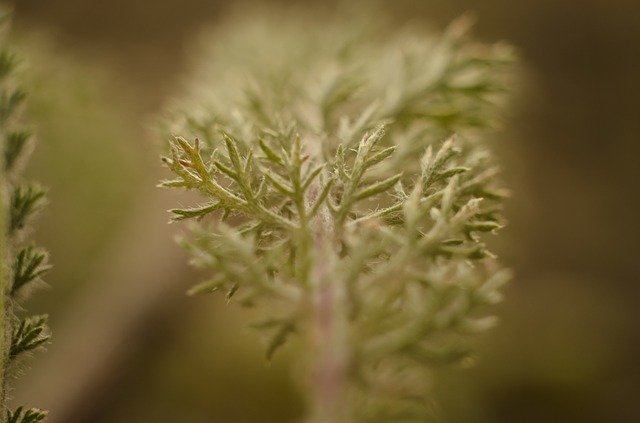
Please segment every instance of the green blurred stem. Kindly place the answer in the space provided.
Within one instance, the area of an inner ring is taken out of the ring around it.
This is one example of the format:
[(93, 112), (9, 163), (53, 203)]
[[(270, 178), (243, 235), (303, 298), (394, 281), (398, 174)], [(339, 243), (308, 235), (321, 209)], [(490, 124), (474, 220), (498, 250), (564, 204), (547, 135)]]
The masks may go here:
[[(10, 278), (9, 250), (8, 245), (8, 235), (9, 203), (7, 185), (7, 178), (4, 160), (4, 152), (6, 147), (4, 144), (5, 137), (0, 134), (0, 170), (0, 406), (4, 407), (6, 396), (5, 392), (6, 380), (6, 369), (8, 357), (8, 331), (6, 305), (6, 295)], [(2, 410), (2, 415), (4, 415), (4, 410)]]

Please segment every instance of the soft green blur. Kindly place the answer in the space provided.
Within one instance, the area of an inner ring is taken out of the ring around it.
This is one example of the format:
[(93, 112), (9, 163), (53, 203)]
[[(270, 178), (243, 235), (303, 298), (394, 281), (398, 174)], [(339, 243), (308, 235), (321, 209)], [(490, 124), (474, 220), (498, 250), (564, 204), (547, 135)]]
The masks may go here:
[[(34, 295), (34, 309), (51, 313), (55, 340), (48, 353), (36, 353), (15, 395), (17, 401), (51, 408), (50, 422), (299, 422), (304, 405), (288, 368), (289, 347), (269, 365), (263, 358), (263, 346), (243, 315), (217, 297), (188, 298), (181, 293), (201, 278), (185, 266), (186, 258), (172, 240), (180, 225), (168, 225), (165, 210), (176, 204), (175, 194), (153, 187), (163, 173), (158, 158), (165, 137), (149, 130), (169, 98), (180, 93), (195, 52), (194, 41), (202, 30), (224, 19), (229, 2), (197, 0), (116, 0), (100, 3), (71, 0), (22, 0), (15, 5), (18, 37), (27, 58), (32, 120), (37, 122), (39, 142), (29, 171), (50, 189), (50, 202), (37, 227), (39, 242), (50, 249), (55, 268), (47, 279), (51, 287)], [(499, 311), (501, 325), (478, 341), (478, 354), (474, 367), (438, 371), (436, 393), (445, 422), (631, 422), (640, 419), (635, 402), (639, 376), (640, 333), (635, 305), (638, 297), (636, 197), (640, 126), (638, 111), (640, 60), (637, 50), (640, 28), (635, 22), (640, 9), (634, 2), (505, 0), (395, 1), (379, 10), (400, 23), (409, 20), (440, 27), (467, 10), (476, 12), (478, 37), (491, 41), (505, 39), (516, 46), (522, 58), (511, 108), (505, 112), (505, 125), (494, 145), (514, 195), (508, 206), (509, 225), (495, 249), (517, 275)], [(331, 2), (318, 2), (305, 7), (331, 7)]]

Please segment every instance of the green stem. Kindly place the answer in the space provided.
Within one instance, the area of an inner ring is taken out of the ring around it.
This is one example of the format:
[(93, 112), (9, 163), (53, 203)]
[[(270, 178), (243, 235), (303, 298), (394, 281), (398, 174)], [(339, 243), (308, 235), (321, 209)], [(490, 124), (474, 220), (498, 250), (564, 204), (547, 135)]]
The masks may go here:
[(4, 408), (6, 396), (6, 381), (5, 379), (8, 356), (9, 343), (6, 304), (6, 294), (8, 291), (8, 287), (10, 275), (8, 227), (9, 216), (8, 207), (9, 209), (8, 188), (8, 175), (6, 175), (4, 159), (4, 153), (6, 146), (3, 144), (5, 139), (4, 134), (0, 133), (0, 164), (0, 405), (3, 409), (0, 411), (4, 416)]

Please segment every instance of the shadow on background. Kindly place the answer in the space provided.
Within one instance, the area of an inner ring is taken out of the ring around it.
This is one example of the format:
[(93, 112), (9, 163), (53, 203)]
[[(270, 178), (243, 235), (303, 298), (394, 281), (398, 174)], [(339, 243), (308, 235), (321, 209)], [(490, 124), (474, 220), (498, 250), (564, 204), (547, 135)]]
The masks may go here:
[[(15, 5), (17, 26), (32, 59), (32, 114), (37, 118), (41, 141), (30, 170), (51, 189), (52, 204), (41, 220), (38, 236), (51, 250), (56, 266), (48, 280), (54, 289), (34, 299), (34, 308), (51, 313), (56, 340), (47, 354), (39, 354), (15, 395), (15, 399), (52, 409), (50, 422), (278, 422), (299, 420), (303, 405), (286, 371), (286, 357), (279, 357), (271, 367), (265, 366), (260, 347), (239, 313), (216, 298), (190, 299), (180, 294), (198, 276), (186, 268), (186, 258), (171, 240), (179, 227), (166, 225), (165, 210), (176, 202), (174, 194), (152, 188), (162, 174), (157, 157), (161, 140), (153, 139), (145, 129), (169, 96), (178, 94), (190, 52), (190, 41), (207, 25), (215, 24), (230, 6), (225, 2), (198, 0), (113, 0), (109, 2), (22, 0)], [(504, 39), (516, 45), (522, 57), (522, 76), (501, 142), (495, 145), (504, 165), (506, 179), (516, 194), (508, 206), (510, 225), (497, 246), (500, 254), (517, 275), (499, 312), (503, 323), (478, 343), (479, 359), (475, 368), (438, 371), (439, 396), (447, 422), (640, 422), (636, 401), (640, 379), (640, 332), (638, 328), (638, 158), (640, 154), (640, 7), (633, 1), (466, 0), (420, 2), (397, 0), (383, 8), (400, 21), (424, 19), (440, 28), (464, 11), (473, 10), (478, 18), (477, 35), (487, 41)]]

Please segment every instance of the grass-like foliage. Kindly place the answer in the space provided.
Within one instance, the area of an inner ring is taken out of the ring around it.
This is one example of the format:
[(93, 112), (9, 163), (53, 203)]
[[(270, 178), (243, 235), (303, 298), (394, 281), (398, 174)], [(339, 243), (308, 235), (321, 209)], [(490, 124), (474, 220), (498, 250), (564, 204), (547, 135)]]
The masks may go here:
[(223, 291), (230, 300), (246, 306), (264, 305), (265, 320), (254, 325), (270, 334), (268, 357), (290, 337), (298, 337), (306, 349), (303, 359), (307, 366), (311, 422), (425, 421), (430, 414), (427, 371), (435, 365), (457, 362), (469, 356), (469, 337), (495, 324), (484, 308), (501, 300), (500, 289), (509, 277), (483, 243), (484, 234), (496, 232), (504, 224), (500, 211), (505, 192), (496, 181), (497, 169), (481, 137), (496, 120), (496, 107), (504, 92), (506, 66), (511, 62), (511, 50), (503, 45), (477, 45), (467, 39), (468, 19), (459, 19), (439, 36), (409, 27), (399, 30), (369, 17), (335, 21), (283, 13), (277, 17), (252, 16), (236, 19), (210, 37), (194, 79), (194, 90), (174, 110), (170, 154), (162, 160), (175, 176), (161, 184), (167, 187), (197, 190), (204, 200), (199, 206), (171, 210), (174, 220), (203, 220), (186, 243), (195, 264), (212, 270), (212, 279), (193, 288), (192, 293)]
[(45, 191), (37, 185), (24, 182), (20, 177), (20, 170), (30, 149), (31, 135), (21, 119), (21, 109), (26, 96), (20, 85), (20, 78), (17, 69), (19, 61), (8, 46), (7, 37), (9, 14), (4, 8), (0, 13), (0, 204), (0, 402), (2, 421), (10, 423), (36, 423), (44, 420), (47, 413), (41, 409), (20, 407), (13, 411), (7, 409), (7, 398), (15, 362), (23, 355), (47, 343), (50, 337), (45, 316), (18, 317), (21, 308), (18, 304), (49, 268), (47, 252), (26, 243), (31, 218), (44, 203)]

